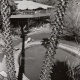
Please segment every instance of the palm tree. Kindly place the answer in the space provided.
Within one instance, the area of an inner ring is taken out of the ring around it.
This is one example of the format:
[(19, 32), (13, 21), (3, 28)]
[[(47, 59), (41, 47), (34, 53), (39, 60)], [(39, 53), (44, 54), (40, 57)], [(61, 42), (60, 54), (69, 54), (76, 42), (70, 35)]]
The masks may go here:
[(53, 24), (53, 26), (52, 24), (53, 28), (51, 34), (51, 36), (49, 40), (48, 41), (48, 45), (46, 46), (47, 50), (43, 61), (43, 64), (41, 72), (39, 79), (42, 80), (51, 80), (51, 78), (50, 74), (52, 71), (51, 72), (52, 66), (53, 64), (54, 66), (54, 56), (56, 53), (57, 46), (58, 42), (59, 36), (62, 32), (64, 26), (63, 23), (63, 19), (66, 8), (67, 2), (67, 0), (59, 0), (59, 4), (58, 4), (56, 13), (55, 17), (55, 21), (53, 22), (52, 20)]
[(13, 50), (13, 44), (10, 30), (10, 22), (9, 18), (11, 14), (11, 10), (10, 7), (11, 9), (13, 5), (14, 5), (12, 1), (10, 0), (1, 0), (1, 11), (2, 19), (3, 25), (2, 23), (3, 32), (4, 33), (2, 33), (4, 38), (3, 39), (5, 43), (5, 47), (4, 51), (6, 56), (6, 64), (7, 70), (8, 80), (16, 80), (15, 71), (14, 61)]

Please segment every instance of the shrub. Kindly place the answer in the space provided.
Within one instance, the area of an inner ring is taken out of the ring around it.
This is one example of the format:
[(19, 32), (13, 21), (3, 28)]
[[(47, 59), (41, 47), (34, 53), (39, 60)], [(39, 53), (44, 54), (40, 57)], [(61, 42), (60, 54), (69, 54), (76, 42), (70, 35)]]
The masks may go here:
[(63, 62), (58, 61), (54, 62), (54, 63), (51, 75), (51, 80), (74, 80), (67, 74), (69, 73), (67, 73), (70, 67), (65, 60), (64, 62)]
[(80, 1), (79, 3), (75, 1), (77, 0), (75, 0), (73, 2), (73, 0), (69, 3), (68, 8), (66, 14), (64, 17), (64, 25), (65, 25), (63, 37), (64, 39), (74, 41), (80, 42), (80, 16), (79, 15), (80, 11), (79, 7)]

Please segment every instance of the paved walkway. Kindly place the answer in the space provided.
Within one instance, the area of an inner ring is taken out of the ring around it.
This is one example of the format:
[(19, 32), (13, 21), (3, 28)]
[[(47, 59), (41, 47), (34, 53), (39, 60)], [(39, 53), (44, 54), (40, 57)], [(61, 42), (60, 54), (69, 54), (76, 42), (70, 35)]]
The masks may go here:
[(76, 57), (80, 58), (80, 47), (71, 46), (66, 44), (60, 43), (59, 42), (58, 48), (63, 50)]
[[(66, 44), (60, 43), (58, 45), (58, 48), (68, 52), (70, 54), (76, 57), (80, 57), (80, 49), (79, 51), (80, 47), (74, 47)], [(35, 45), (42, 44), (42, 42), (40, 41), (36, 41), (27, 43), (27, 41), (25, 41), (25, 49), (29, 48), (30, 47)], [(21, 51), (21, 47), (22, 43), (20, 43), (20, 44), (15, 47), (15, 48), (19, 48)]]

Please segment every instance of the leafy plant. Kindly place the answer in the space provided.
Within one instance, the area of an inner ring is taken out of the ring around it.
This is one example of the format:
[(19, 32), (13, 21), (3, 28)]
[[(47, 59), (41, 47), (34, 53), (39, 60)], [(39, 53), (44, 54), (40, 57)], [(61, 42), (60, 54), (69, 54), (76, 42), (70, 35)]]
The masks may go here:
[(79, 8), (79, 4), (76, 0), (72, 1), (74, 0), (71, 0), (68, 6), (68, 8), (66, 14), (64, 18), (64, 22), (65, 26), (64, 31), (63, 38), (70, 41), (80, 42), (80, 18), (79, 14), (80, 12)]
[(48, 38), (43, 38), (42, 43), (42, 44), (46, 49), (49, 44), (50, 46), (50, 42)]
[(70, 68), (71, 68), (67, 63), (66, 61), (62, 62), (58, 61), (55, 61), (53, 67), (51, 75), (51, 80), (74, 80), (67, 74), (69, 73), (67, 73)]
[(69, 69), (69, 75), (75, 80), (80, 80), (80, 61), (77, 65), (75, 62), (75, 66), (72, 67), (70, 71)]

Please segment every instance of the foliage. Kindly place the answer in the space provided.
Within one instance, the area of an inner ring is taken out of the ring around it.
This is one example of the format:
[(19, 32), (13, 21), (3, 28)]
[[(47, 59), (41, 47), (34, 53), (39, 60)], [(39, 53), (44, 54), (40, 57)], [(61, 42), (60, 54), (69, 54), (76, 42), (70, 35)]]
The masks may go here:
[(43, 38), (42, 43), (42, 44), (46, 49), (47, 47), (50, 43), (49, 39), (47, 38)]
[(72, 1), (74, 0), (70, 1), (69, 2), (69, 3), (67, 11), (64, 19), (64, 23), (65, 25), (63, 38), (67, 40), (76, 41), (76, 42), (80, 42), (80, 15), (79, 17), (80, 11), (79, 7), (80, 1), (79, 3), (75, 1), (77, 0)]
[(19, 28), (10, 28), (11, 34), (15, 36), (18, 35), (22, 34), (21, 33), (18, 29)]
[(73, 78), (73, 80), (80, 80), (80, 59), (78, 57), (76, 60), (76, 63), (74, 63), (67, 73), (68, 73), (69, 76)]
[(2, 18), (0, 13), (0, 30), (2, 27)]
[(76, 80), (80, 80), (80, 63), (74, 67), (71, 71), (73, 71), (70, 73), (74, 73), (70, 76), (72, 77)]
[(70, 68), (71, 68), (69, 64), (68, 66), (68, 63), (66, 61), (62, 62), (58, 61), (55, 61), (53, 67), (51, 75), (51, 80), (74, 80), (67, 74), (69, 73), (67, 73)]

